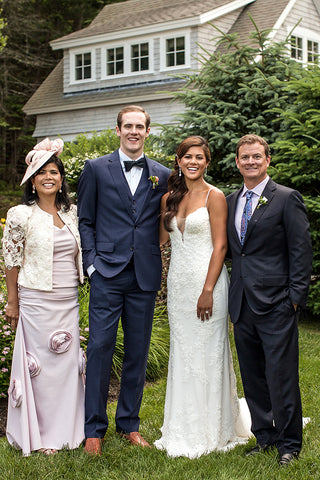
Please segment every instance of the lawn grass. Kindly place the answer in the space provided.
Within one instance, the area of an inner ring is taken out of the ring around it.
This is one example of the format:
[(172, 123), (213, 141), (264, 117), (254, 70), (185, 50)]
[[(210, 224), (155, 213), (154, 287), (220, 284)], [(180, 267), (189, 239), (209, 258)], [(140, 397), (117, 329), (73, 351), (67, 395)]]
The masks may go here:
[[(304, 446), (299, 460), (289, 467), (280, 469), (277, 463), (277, 451), (246, 458), (244, 454), (247, 446), (239, 446), (227, 453), (213, 453), (195, 460), (184, 458), (169, 459), (164, 452), (133, 447), (115, 433), (114, 416), (116, 405), (112, 404), (108, 406), (110, 426), (103, 445), (103, 455), (99, 458), (93, 458), (86, 455), (82, 447), (73, 451), (61, 451), (56, 456), (48, 457), (38, 454), (33, 454), (27, 458), (23, 458), (20, 453), (9, 446), (5, 438), (0, 439), (0, 480), (103, 480), (138, 480), (142, 479), (169, 480), (206, 480), (210, 479), (219, 480), (320, 480), (320, 446), (319, 439), (320, 425), (319, 404), (320, 366), (320, 323), (304, 322), (300, 324), (300, 377), (304, 416), (311, 416), (311, 422), (304, 428)], [(151, 443), (160, 436), (159, 428), (162, 424), (165, 389), (166, 383), (164, 378), (145, 390), (141, 412), (141, 433)], [(235, 367), (238, 377), (238, 367), (235, 359)], [(231, 334), (232, 349), (234, 354), (234, 346)], [(249, 444), (251, 446), (256, 442), (252, 439)]]

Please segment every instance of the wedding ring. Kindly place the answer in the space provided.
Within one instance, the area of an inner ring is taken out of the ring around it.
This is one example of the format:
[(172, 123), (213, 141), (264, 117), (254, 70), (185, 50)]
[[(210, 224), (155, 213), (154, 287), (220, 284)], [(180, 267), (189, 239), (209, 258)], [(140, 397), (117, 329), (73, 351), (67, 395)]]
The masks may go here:
[(206, 314), (210, 313), (208, 312), (210, 311), (205, 311)]

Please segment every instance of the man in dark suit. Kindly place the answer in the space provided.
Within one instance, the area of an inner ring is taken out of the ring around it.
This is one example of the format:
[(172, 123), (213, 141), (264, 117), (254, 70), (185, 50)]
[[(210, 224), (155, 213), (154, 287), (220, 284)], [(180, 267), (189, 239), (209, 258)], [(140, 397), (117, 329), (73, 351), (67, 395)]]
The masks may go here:
[(84, 267), (90, 277), (91, 286), (90, 290), (89, 321), (90, 334), (87, 352), (85, 426), (85, 449), (89, 454), (101, 455), (101, 440), (105, 435), (108, 425), (106, 409), (110, 376), (118, 326), (120, 316), (124, 333), (124, 356), (121, 378), (121, 385), (116, 414), (116, 431), (133, 444), (150, 447), (139, 433), (139, 412), (142, 399), (156, 294), (160, 287), (161, 279), (161, 257), (159, 243), (159, 218), (161, 197), (167, 190), (167, 180), (171, 170), (144, 156), (143, 152), (144, 142), (150, 131), (150, 116), (139, 106), (130, 106), (122, 109), (118, 115), (116, 131), (120, 139), (120, 149), (109, 155), (87, 161), (79, 180), (78, 197), (79, 226), (83, 251)]
[(228, 222), (228, 238), (232, 264), (229, 297), (229, 313), (234, 326), (234, 333), (244, 390), (252, 420), (252, 431), (257, 440), (257, 445), (246, 454), (254, 454), (276, 446), (279, 452), (279, 465), (287, 465), (299, 455), (302, 442), (302, 413), (298, 372), (298, 337), (297, 314), (300, 308), (305, 306), (311, 274), (312, 254), (308, 220), (304, 203), (299, 192), (275, 183), (267, 174), (270, 158), (269, 146), (264, 139), (256, 135), (245, 135), (238, 143), (236, 153), (236, 164), (244, 180), (244, 187), (227, 197), (229, 213)]

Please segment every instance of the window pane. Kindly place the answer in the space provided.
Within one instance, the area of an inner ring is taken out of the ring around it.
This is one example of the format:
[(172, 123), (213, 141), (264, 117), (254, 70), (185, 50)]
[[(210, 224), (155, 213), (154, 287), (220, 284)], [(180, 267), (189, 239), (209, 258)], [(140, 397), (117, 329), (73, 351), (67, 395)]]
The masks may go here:
[(82, 66), (82, 54), (77, 54), (79, 55), (76, 55), (75, 63), (76, 67)]
[(174, 62), (174, 53), (169, 53), (171, 54), (167, 54), (166, 60), (167, 58), (166, 65), (168, 67), (170, 67), (175, 65)]
[(86, 65), (91, 65), (91, 53), (85, 53), (84, 56), (84, 60), (83, 64)]
[(118, 47), (120, 48), (116, 48), (116, 59), (119, 60), (123, 60), (123, 47)]
[(91, 77), (91, 66), (87, 66), (89, 67), (84, 67), (84, 79), (92, 78)]
[(173, 52), (174, 50), (174, 39), (167, 39), (166, 42), (166, 51), (169, 52)]
[(114, 60), (114, 49), (108, 49), (107, 52), (107, 61), (109, 62)]
[(132, 45), (131, 48), (131, 57), (134, 58), (139, 56), (139, 45)]
[(117, 62), (116, 65), (116, 74), (123, 74), (124, 72), (124, 68), (123, 61), (119, 62)]
[(180, 37), (176, 39), (176, 49), (179, 50), (184, 50), (185, 48), (185, 41), (184, 37)]
[(149, 68), (149, 61), (148, 57), (145, 57), (141, 59), (141, 69), (142, 71), (150, 69)]
[(132, 59), (131, 62), (131, 71), (139, 71), (139, 59)]
[(141, 49), (141, 56), (148, 56), (148, 43), (144, 43), (140, 45)]
[(114, 75), (114, 65), (113, 63), (109, 63), (108, 65), (107, 63), (107, 75)]
[(81, 80), (82, 78), (82, 69), (79, 69), (77, 67), (75, 73), (77, 74), (75, 75), (76, 79), (77, 80)]
[(178, 52), (176, 56), (177, 59), (176, 62), (177, 65), (184, 65), (185, 63), (185, 56), (184, 52)]

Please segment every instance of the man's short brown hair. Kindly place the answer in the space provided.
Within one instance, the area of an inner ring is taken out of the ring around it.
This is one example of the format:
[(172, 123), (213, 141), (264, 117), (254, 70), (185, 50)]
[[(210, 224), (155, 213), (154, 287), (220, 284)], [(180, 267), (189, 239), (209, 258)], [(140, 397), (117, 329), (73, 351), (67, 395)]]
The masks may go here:
[(117, 125), (120, 131), (121, 129), (122, 118), (123, 114), (130, 112), (140, 112), (144, 114), (146, 119), (146, 130), (149, 128), (150, 124), (150, 116), (141, 106), (131, 105), (126, 107), (125, 107), (118, 113), (117, 120)]
[(257, 135), (253, 134), (247, 134), (240, 138), (236, 148), (236, 156), (238, 159), (239, 149), (240, 147), (245, 144), (249, 144), (260, 143), (264, 148), (266, 157), (270, 156), (270, 148), (267, 142), (261, 137)]

